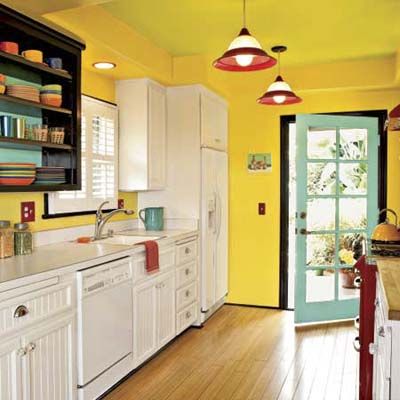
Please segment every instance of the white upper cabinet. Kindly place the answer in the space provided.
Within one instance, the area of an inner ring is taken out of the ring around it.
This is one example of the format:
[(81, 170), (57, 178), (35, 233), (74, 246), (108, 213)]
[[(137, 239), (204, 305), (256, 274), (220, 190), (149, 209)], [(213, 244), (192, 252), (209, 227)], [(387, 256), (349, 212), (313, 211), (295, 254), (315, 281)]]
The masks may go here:
[(201, 91), (200, 99), (201, 127), (201, 146), (223, 150), (227, 150), (228, 124), (228, 110), (226, 102), (221, 98), (215, 94), (205, 89)]
[(164, 87), (153, 81), (146, 79), (116, 81), (116, 92), (119, 111), (119, 190), (124, 191), (136, 191), (159, 190), (165, 188), (166, 162), (166, 91)]

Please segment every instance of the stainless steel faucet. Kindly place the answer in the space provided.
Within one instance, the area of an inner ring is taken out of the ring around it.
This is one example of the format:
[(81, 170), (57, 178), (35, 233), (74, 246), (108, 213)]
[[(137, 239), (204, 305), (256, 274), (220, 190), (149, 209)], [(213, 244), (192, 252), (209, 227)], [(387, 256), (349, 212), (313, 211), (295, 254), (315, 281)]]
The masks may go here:
[(117, 209), (112, 211), (105, 215), (103, 214), (102, 209), (105, 205), (109, 203), (109, 201), (104, 201), (106, 202), (101, 203), (96, 212), (95, 229), (94, 240), (98, 240), (103, 239), (102, 234), (104, 227), (108, 220), (114, 216), (116, 214), (120, 213), (124, 213), (127, 215), (131, 215), (135, 212), (134, 211), (129, 209)]

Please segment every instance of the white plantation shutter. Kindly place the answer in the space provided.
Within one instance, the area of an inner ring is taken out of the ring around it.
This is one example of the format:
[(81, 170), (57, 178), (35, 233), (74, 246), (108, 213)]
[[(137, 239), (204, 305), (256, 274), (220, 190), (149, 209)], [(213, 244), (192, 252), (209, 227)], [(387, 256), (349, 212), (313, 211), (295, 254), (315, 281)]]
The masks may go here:
[(49, 214), (95, 210), (104, 201), (110, 201), (108, 208), (117, 208), (118, 198), (118, 157), (118, 115), (116, 106), (88, 97), (82, 96), (82, 128), (81, 145), (82, 157), (81, 161), (82, 175), (82, 191), (71, 191), (57, 192), (49, 194)]

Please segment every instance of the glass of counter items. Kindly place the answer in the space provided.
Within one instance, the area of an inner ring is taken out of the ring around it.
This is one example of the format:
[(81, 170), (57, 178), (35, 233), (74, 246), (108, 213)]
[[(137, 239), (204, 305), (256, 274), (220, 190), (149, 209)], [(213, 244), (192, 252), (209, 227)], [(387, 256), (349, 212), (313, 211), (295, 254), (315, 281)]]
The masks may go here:
[(14, 254), (14, 231), (11, 227), (10, 221), (2, 220), (0, 220), (0, 257), (1, 259), (9, 257), (12, 257)]
[(14, 249), (15, 255), (27, 255), (32, 253), (33, 249), (33, 245), (32, 234), (27, 223), (15, 223), (14, 226)]

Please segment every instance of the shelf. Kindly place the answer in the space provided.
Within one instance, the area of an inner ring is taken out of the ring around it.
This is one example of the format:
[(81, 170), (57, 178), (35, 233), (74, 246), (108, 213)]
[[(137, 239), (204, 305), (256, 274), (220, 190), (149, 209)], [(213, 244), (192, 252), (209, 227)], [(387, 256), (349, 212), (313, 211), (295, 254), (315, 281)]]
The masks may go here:
[(72, 111), (68, 109), (58, 107), (50, 106), (37, 102), (27, 100), (16, 97), (10, 96), (4, 94), (0, 94), (0, 100), (7, 101), (13, 103), (24, 105), (51, 111), (59, 113), (71, 115)]
[(12, 54), (0, 50), (0, 59), (12, 61), (13, 63), (25, 66), (30, 68), (29, 69), (33, 70), (50, 75), (55, 76), (69, 80), (72, 80), (72, 76), (68, 73), (51, 68), (46, 65), (30, 61), (25, 58), (21, 56)]
[(79, 189), (76, 184), (70, 184), (66, 184), (50, 185), (45, 185), (33, 184), (24, 186), (4, 185), (0, 185), (0, 192), (45, 192), (56, 191), (75, 190)]
[(9, 137), (0, 137), (0, 146), (2, 142), (3, 143), (8, 143), (17, 144), (23, 146), (27, 146), (38, 147), (55, 149), (71, 151), (75, 148), (74, 147), (68, 144), (58, 144), (49, 142), (45, 142), (32, 140), (21, 139)]

